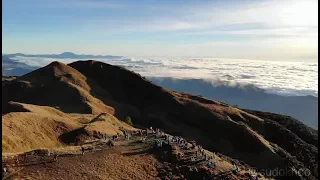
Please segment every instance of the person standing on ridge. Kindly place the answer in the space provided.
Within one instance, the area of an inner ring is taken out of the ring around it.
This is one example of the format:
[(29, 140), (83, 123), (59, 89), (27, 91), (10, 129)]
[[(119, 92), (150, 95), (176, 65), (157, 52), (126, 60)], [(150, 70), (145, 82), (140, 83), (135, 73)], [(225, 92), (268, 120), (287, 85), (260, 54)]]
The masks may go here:
[(3, 167), (2, 174), (2, 178), (6, 176), (7, 172), (7, 168), (5, 167)]
[(82, 155), (84, 155), (85, 151), (84, 147), (82, 145), (81, 148)]
[(54, 161), (56, 161), (57, 163), (58, 159), (58, 154), (54, 154)]

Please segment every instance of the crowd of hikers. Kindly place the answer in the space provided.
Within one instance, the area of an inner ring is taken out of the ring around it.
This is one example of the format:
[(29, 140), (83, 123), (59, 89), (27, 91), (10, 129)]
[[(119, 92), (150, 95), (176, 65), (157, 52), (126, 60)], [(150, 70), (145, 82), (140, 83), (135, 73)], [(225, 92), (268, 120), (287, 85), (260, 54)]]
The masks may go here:
[[(162, 131), (161, 130), (156, 128), (154, 131), (152, 127), (144, 131), (140, 129), (139, 134), (142, 136), (146, 136), (143, 138), (148, 138), (148, 134), (151, 135), (155, 135), (156, 139), (154, 143), (154, 147), (158, 148), (162, 147), (164, 142), (169, 145), (173, 145), (174, 144), (178, 145), (181, 149), (186, 150), (196, 149), (196, 153), (195, 158), (193, 155), (190, 159), (190, 161), (195, 161), (198, 159), (202, 159), (202, 161), (205, 161), (206, 166), (209, 168), (215, 169), (217, 165), (214, 157), (216, 156), (214, 152), (211, 156), (206, 153), (206, 152), (201, 145), (197, 145), (195, 141), (189, 142), (180, 136), (171, 136), (166, 134)], [(239, 174), (240, 170), (236, 163), (233, 163), (233, 167), (232, 172), (236, 174)], [(251, 180), (255, 180), (256, 176), (252, 174), (251, 176)], [(180, 153), (179, 152), (178, 157), (178, 158), (182, 158), (182, 154)], [(189, 146), (191, 143), (191, 147)]]
[[(180, 136), (171, 136), (166, 134), (161, 130), (157, 128), (153, 130), (153, 127), (150, 127), (150, 128), (133, 132), (129, 132), (121, 127), (120, 129), (123, 133), (125, 141), (126, 140), (130, 140), (130, 139), (133, 134), (140, 135), (141, 137), (141, 142), (145, 142), (145, 140), (149, 137), (155, 137), (154, 146), (154, 148), (161, 148), (163, 147), (163, 143), (165, 143), (171, 146), (174, 144), (178, 145), (181, 149), (186, 150), (196, 149), (195, 150), (195, 158), (193, 155), (190, 159), (190, 161), (195, 161), (200, 159), (204, 160), (207, 167), (215, 169), (216, 167), (215, 157), (215, 153), (214, 152), (212, 156), (207, 155), (206, 151), (203, 149), (201, 145), (196, 145), (195, 141), (191, 142), (186, 141), (185, 139)], [(103, 135), (102, 138), (106, 143), (107, 145), (111, 147), (115, 145), (114, 142), (118, 140), (120, 136), (120, 133), (117, 133), (117, 135), (111, 136), (109, 139), (107, 135)], [(54, 161), (58, 161), (58, 154), (54, 153), (50, 153), (50, 151), (49, 150), (47, 156), (53, 156)], [(233, 162), (233, 170), (232, 170), (235, 174), (239, 174), (239, 169), (237, 165)], [(9, 173), (8, 172), (7, 166), (3, 166), (2, 173), (2, 177), (7, 176), (5, 175)], [(83, 147), (85, 146), (80, 146), (81, 154), (84, 155), (86, 150), (88, 150)], [(179, 153), (177, 158), (181, 159), (183, 155)], [(251, 176), (252, 178), (250, 179), (254, 179), (255, 176)], [(189, 146), (191, 143), (191, 147)]]
[[(214, 160), (214, 156), (209, 156), (202, 147), (202, 146), (196, 144), (194, 141), (190, 143), (191, 142), (188, 142), (183, 138), (180, 136), (174, 136), (172, 137), (168, 135), (165, 135), (165, 140), (169, 145), (176, 144), (182, 148), (180, 149), (186, 150), (190, 150), (194, 149), (196, 150), (195, 157), (193, 155), (190, 159), (190, 161), (196, 161), (197, 159), (201, 159), (206, 162), (207, 167), (211, 168), (215, 168), (216, 167), (216, 163)], [(178, 158), (182, 158), (183, 155), (180, 152), (178, 155)], [(188, 145), (191, 144), (191, 147)]]
[[(135, 131), (136, 132), (129, 132), (121, 127), (120, 129), (123, 133), (124, 139), (129, 141), (131, 137), (134, 133), (135, 134), (141, 137), (140, 140), (141, 142), (145, 142), (148, 137), (155, 137), (154, 143), (153, 146), (155, 148), (161, 148), (163, 147), (163, 143), (165, 143), (171, 146), (171, 145), (175, 144), (179, 146), (182, 150), (189, 150), (196, 149), (195, 158), (193, 155), (190, 159), (191, 161), (195, 161), (200, 159), (204, 160), (207, 167), (215, 169), (216, 168), (215, 153), (212, 154), (214, 155), (209, 156), (206, 152), (201, 145), (197, 145), (194, 141), (190, 143), (180, 136), (171, 136), (167, 134), (166, 134), (161, 130), (158, 128), (149, 127), (148, 129)], [(107, 141), (108, 137), (105, 134), (102, 139), (108, 142), (109, 147), (110, 146), (114, 146), (114, 142), (118, 140), (120, 136), (120, 133), (116, 133), (118, 134), (113, 136)], [(236, 164), (232, 164), (234, 169), (232, 171), (237, 174), (239, 170), (238, 166)], [(85, 152), (85, 148), (81, 147), (82, 154), (86, 153)], [(182, 153), (178, 153), (178, 158), (182, 158)], [(191, 147), (189, 146), (191, 143)]]

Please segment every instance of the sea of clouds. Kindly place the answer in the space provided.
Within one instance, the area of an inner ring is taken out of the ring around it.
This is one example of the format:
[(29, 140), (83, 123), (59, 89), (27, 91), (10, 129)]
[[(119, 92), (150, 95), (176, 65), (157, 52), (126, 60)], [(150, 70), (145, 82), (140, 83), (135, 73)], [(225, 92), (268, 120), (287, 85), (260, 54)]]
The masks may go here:
[[(190, 58), (186, 57), (182, 58), (168, 57), (122, 57), (120, 58), (96, 59), (95, 60), (105, 62), (114, 65), (124, 66), (146, 77), (164, 77), (192, 79), (202, 79), (210, 82), (215, 86), (221, 85), (234, 86), (238, 87), (242, 85), (250, 84), (263, 89), (267, 92), (287, 96), (291, 96), (312, 95), (318, 97), (318, 63), (302, 62), (274, 61), (249, 60), (241, 59), (204, 58)], [(42, 67), (54, 61), (59, 61), (65, 63), (69, 63), (82, 59), (59, 59), (32, 57), (17, 56), (11, 59), (33, 66)]]

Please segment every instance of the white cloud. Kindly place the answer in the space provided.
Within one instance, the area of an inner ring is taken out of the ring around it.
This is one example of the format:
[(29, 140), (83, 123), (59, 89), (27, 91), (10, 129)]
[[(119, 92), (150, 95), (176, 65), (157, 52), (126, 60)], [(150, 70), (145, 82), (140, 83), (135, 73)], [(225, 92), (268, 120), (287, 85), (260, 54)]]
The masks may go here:
[(89, 1), (79, 0), (73, 1), (67, 0), (69, 1), (64, 1), (66, 6), (74, 8), (80, 8), (78, 7), (87, 8), (95, 8), (112, 9), (122, 9), (127, 8), (130, 6), (124, 4), (116, 3), (108, 1)]
[(53, 0), (55, 1), (47, 0), (41, 0), (40, 2), (34, 3), (35, 7), (44, 8), (73, 8), (100, 9), (123, 9), (128, 8), (131, 6), (130, 5), (113, 1), (107, 0), (99, 1), (101, 0), (66, 0), (68, 1), (62, 0)]
[[(195, 4), (193, 8), (187, 5), (181, 5), (181, 7), (161, 7), (162, 12), (166, 12), (170, 9), (174, 13), (165, 13), (153, 15), (132, 21), (132, 19), (124, 20), (122, 24), (117, 24), (120, 31), (135, 31), (139, 32), (152, 31), (170, 31), (193, 30), (199, 33), (203, 31), (211, 31), (211, 33), (222, 33), (213, 29), (223, 26), (234, 25), (239, 25), (233, 28), (238, 28), (244, 25), (253, 24), (257, 25), (259, 29), (249, 28), (244, 27), (244, 32), (233, 31), (233, 34), (245, 34), (249, 35), (262, 34), (264, 35), (269, 34), (273, 35), (276, 34), (283, 35), (300, 33), (301, 29), (311, 28), (313, 30), (310, 34), (317, 34), (318, 22), (318, 18), (317, 14), (318, 10), (317, 1), (304, 1), (302, 2), (298, 0), (292, 1), (271, 1), (264, 1), (245, 3), (236, 3), (236, 7), (227, 3), (217, 7), (215, 4), (203, 6)], [(106, 20), (102, 20), (101, 23), (106, 22)], [(158, 13), (161, 12), (158, 7)], [(104, 30), (109, 31), (106, 27)], [(309, 31), (308, 33), (304, 35), (309, 35)]]
[[(84, 12), (73, 18), (72, 27), (68, 29), (70, 33), (62, 32), (51, 32), (46, 41), (38, 39), (43, 33), (35, 31), (30, 31), (31, 36), (20, 38), (19, 33), (8, 38), (4, 37), (3, 43), (5, 52), (17, 51), (30, 53), (35, 52), (52, 53), (47, 51), (63, 52), (67, 50), (80, 53), (101, 54), (109, 53), (113, 54), (151, 56), (167, 55), (172, 56), (209, 56), (227, 58), (262, 59), (269, 60), (292, 60), (301, 57), (313, 57), (313, 61), (317, 61), (318, 53), (318, 2), (314, 0), (290, 0), (252, 1), (228, 3), (213, 2), (207, 3), (193, 2), (170, 6), (165, 3), (154, 6), (147, 4), (137, 5), (111, 1), (70, 0), (70, 1), (59, 0), (55, 8), (61, 7), (88, 8), (95, 16), (87, 16)], [(117, 16), (107, 16), (102, 12), (104, 7), (107, 12), (110, 8), (116, 11)], [(130, 10), (122, 16), (120, 12)], [(27, 47), (26, 44), (33, 44)], [(96, 15), (101, 13), (101, 17)]]
[[(194, 78), (203, 79), (211, 82), (215, 84), (222, 84), (230, 86), (237, 86), (247, 84), (252, 84), (264, 89), (269, 92), (288, 95), (318, 95), (318, 63), (293, 62), (275, 61), (266, 61), (239, 59), (205, 58), (181, 58), (158, 57), (154, 58), (150, 57), (142, 57), (128, 58), (122, 57), (124, 58), (102, 59), (96, 59), (113, 65), (127, 66), (130, 69), (145, 76), (152, 77)], [(17, 57), (16, 59), (28, 64), (33, 65), (44, 66), (53, 61), (60, 61), (66, 63), (77, 61), (72, 59), (31, 58), (21, 57)]]
[(255, 28), (250, 29), (232, 30), (218, 30), (204, 31), (184, 32), (179, 34), (182, 35), (233, 35), (252, 36), (264, 36), (281, 38), (282, 37), (311, 37), (317, 38), (318, 36), (317, 30), (316, 28), (298, 27), (290, 28), (286, 27), (288, 28), (261, 28), (253, 29)]

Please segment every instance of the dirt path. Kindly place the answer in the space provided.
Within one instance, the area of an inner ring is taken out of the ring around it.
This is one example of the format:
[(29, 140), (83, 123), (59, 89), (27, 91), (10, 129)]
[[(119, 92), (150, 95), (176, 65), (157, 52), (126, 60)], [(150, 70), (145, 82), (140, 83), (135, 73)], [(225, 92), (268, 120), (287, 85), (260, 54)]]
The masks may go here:
[(13, 177), (9, 179), (57, 179), (55, 180), (62, 179), (76, 180), (83, 179), (144, 179), (157, 179), (158, 173), (157, 169), (161, 168), (161, 164), (153, 155), (148, 153), (147, 149), (140, 144), (131, 143), (130, 145), (117, 146), (111, 149), (101, 151), (85, 153), (84, 155), (78, 155), (63, 157), (59, 157), (58, 162), (28, 166), (27, 166)]
[[(178, 171), (189, 179), (204, 179), (202, 178), (213, 180), (218, 180), (222, 179), (229, 180), (250, 180), (251, 178), (250, 174), (251, 174), (248, 170), (242, 169), (237, 175), (233, 171), (233, 167), (232, 162), (226, 160), (216, 155), (211, 152), (205, 150), (205, 154), (215, 157), (210, 161), (216, 163), (216, 167), (214, 168), (207, 166), (207, 161), (205, 161), (204, 157), (199, 154), (197, 156), (197, 149), (190, 148), (189, 150), (183, 148), (183, 145), (175, 143), (172, 143), (172, 149), (173, 159), (176, 159), (176, 162), (173, 164), (178, 164)], [(260, 176), (259, 180), (263, 180), (266, 179)], [(191, 143), (187, 146), (191, 147)]]
[[(139, 143), (140, 137), (133, 137), (133, 139), (128, 141), (124, 140), (120, 140), (116, 142), (116, 146), (103, 149), (102, 151), (88, 152), (83, 155), (79, 152), (79, 147), (73, 146), (64, 149), (64, 151), (59, 150), (59, 152), (67, 153), (58, 158), (58, 162), (47, 163), (25, 166), (17, 173), (8, 179), (37, 179), (58, 180), (62, 179), (75, 180), (83, 180), (92, 179), (97, 180), (102, 179), (106, 180), (125, 179), (143, 180), (164, 179), (170, 179), (169, 176), (172, 175), (171, 179), (198, 179), (203, 180), (203, 178), (208, 179), (218, 179), (241, 180), (250, 179), (249, 175), (245, 175), (243, 170), (239, 177), (231, 172), (232, 166), (231, 162), (217, 156), (214, 158), (217, 164), (216, 169), (206, 167), (206, 163), (199, 157), (193, 163), (190, 159), (195, 156), (196, 149), (185, 150), (176, 143), (169, 145), (165, 145), (161, 148), (152, 148), (155, 138), (149, 137), (145, 143)], [(184, 154), (183, 158), (178, 157), (178, 153)], [(211, 152), (205, 151), (212, 156)], [(70, 151), (68, 155), (68, 149)]]

